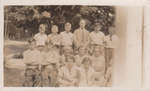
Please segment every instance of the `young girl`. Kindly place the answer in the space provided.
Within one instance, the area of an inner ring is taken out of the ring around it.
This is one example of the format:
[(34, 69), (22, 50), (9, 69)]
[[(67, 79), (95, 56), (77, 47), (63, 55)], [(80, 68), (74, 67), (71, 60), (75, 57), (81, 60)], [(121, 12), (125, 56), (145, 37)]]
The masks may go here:
[(57, 51), (59, 54), (60, 44), (60, 37), (58, 33), (59, 29), (58, 31), (58, 26), (57, 25), (53, 25), (51, 30), (52, 32), (52, 33), (48, 35), (48, 46), (50, 49), (51, 50)]

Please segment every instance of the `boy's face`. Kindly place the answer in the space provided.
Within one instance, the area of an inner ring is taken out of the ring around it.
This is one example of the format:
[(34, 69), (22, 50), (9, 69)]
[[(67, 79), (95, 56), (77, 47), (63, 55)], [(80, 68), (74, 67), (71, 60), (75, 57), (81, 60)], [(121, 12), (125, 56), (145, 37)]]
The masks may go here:
[(81, 20), (79, 25), (80, 25), (81, 28), (85, 28), (86, 23), (85, 20)]
[(45, 34), (46, 27), (44, 25), (40, 25), (39, 28), (39, 32), (43, 34), (44, 32)]
[(58, 27), (56, 26), (52, 26), (52, 33), (58, 33)]
[(70, 23), (66, 23), (65, 26), (65, 31), (70, 32), (71, 28), (71, 24)]

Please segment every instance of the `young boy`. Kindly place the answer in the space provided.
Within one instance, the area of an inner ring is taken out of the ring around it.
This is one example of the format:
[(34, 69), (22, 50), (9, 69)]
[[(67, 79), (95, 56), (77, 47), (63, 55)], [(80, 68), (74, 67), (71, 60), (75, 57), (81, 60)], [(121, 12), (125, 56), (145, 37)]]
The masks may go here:
[(105, 77), (105, 60), (103, 51), (99, 48), (102, 48), (100, 46), (96, 46), (95, 45), (93, 54), (91, 58), (92, 62), (92, 67), (94, 68), (95, 72), (95, 79), (94, 83), (95, 81), (94, 85), (97, 86), (105, 86), (106, 81), (105, 80), (104, 75)]
[(73, 56), (71, 55), (67, 57), (66, 58), (65, 62), (66, 60), (66, 64), (62, 67), (60, 68), (58, 76), (59, 86), (64, 87), (68, 86), (66, 87), (71, 86), (78, 86), (79, 82), (79, 71), (74, 64), (75, 61)]
[(29, 49), (23, 53), (23, 61), (26, 65), (25, 74), (25, 81), (23, 85), (28, 87), (41, 86), (40, 79), (41, 81), (40, 76), (39, 64), (42, 59), (42, 57), (40, 53), (40, 51), (35, 48), (36, 46), (36, 42), (34, 39), (27, 42), (29, 42)]
[(47, 35), (45, 34), (46, 26), (44, 24), (40, 24), (39, 29), (39, 33), (35, 34), (34, 38), (36, 41), (36, 46), (45, 46), (47, 41)]

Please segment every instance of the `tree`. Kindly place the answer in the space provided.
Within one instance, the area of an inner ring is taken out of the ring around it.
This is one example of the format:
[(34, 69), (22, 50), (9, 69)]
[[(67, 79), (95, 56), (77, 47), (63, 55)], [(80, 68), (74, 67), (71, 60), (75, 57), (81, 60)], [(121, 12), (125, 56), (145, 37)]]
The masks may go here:
[(77, 28), (79, 27), (78, 23), (81, 18), (83, 18), (87, 19), (87, 26), (86, 26), (89, 31), (92, 31), (94, 26), (93, 26), (94, 24), (92, 23), (98, 22), (103, 26), (102, 31), (106, 34), (108, 34), (108, 27), (112, 25), (113, 25), (115, 17), (115, 8), (112, 6), (78, 6), (80, 5), (74, 6), (66, 6), (58, 5), (60, 6), (53, 5), (51, 6), (5, 6), (5, 10), (4, 8), (5, 14), (5, 36), (8, 35), (8, 34), (10, 31), (19, 32), (19, 30), (8, 30), (9, 23), (10, 24), (14, 25), (14, 27), (18, 28), (22, 28), (27, 31), (29, 31), (33, 34), (37, 33), (38, 31), (38, 27), (40, 23), (45, 23), (47, 26), (47, 34), (49, 34), (50, 33), (51, 25), (55, 24), (59, 26), (59, 30), (62, 31), (64, 30), (64, 23), (67, 22), (67, 21), (72, 23), (72, 32)]

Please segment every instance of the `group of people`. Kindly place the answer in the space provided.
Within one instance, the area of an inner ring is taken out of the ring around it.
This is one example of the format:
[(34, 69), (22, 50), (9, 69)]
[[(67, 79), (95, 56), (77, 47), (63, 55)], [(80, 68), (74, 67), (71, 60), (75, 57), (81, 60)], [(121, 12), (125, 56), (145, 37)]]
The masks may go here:
[(45, 24), (40, 24), (39, 27), (39, 33), (35, 34), (35, 35), (32, 39), (28, 41), (29, 43), (29, 49), (24, 52), (23, 55), (23, 61), (26, 65), (25, 74), (25, 80), (23, 84), (24, 86), (39, 87), (39, 86), (46, 87), (69, 87), (67, 86), (76, 87), (83, 87), (96, 86), (98, 87), (111, 86), (111, 80), (112, 62), (114, 49), (116, 48), (115, 43), (116, 38), (117, 40), (117, 36), (115, 35), (114, 28), (113, 26), (109, 28), (109, 35), (105, 36), (105, 35), (101, 30), (102, 26), (98, 23), (93, 24), (95, 25), (95, 26), (93, 31), (91, 32), (87, 31), (85, 27), (87, 22), (83, 19), (81, 19), (79, 23), (79, 28), (74, 31), (74, 33), (71, 32), (71, 24), (70, 22), (66, 22), (64, 26), (65, 26), (65, 31), (64, 31), (59, 34), (58, 35), (59, 30), (57, 25), (52, 25), (51, 31), (52, 33), (47, 36), (45, 32), (46, 27)]

